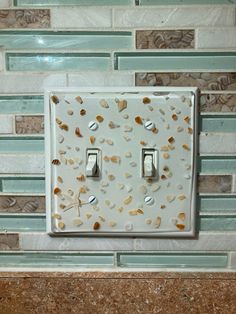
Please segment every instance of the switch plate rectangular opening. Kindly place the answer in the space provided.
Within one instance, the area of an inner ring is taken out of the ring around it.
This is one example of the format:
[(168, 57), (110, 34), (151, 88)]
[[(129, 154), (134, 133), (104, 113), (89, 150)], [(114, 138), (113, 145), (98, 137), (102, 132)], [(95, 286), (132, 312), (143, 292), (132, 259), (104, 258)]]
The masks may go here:
[[(118, 236), (167, 237), (191, 237), (195, 235), (196, 208), (196, 166), (197, 144), (197, 112), (198, 90), (194, 88), (155, 87), (109, 88), (69, 88), (61, 89), (53, 88), (45, 93), (46, 196), (47, 224), (47, 232), (53, 236)], [(158, 151), (157, 166), (158, 174), (156, 179), (144, 178), (141, 174), (142, 151), (150, 148)], [(87, 150), (93, 148), (100, 151), (100, 166), (101, 172), (99, 177), (85, 177)], [(91, 130), (88, 126), (91, 121), (97, 123), (97, 130)], [(88, 201), (90, 196), (96, 196), (97, 203), (91, 205)], [(145, 128), (145, 122), (153, 121), (154, 127), (150, 129)]]

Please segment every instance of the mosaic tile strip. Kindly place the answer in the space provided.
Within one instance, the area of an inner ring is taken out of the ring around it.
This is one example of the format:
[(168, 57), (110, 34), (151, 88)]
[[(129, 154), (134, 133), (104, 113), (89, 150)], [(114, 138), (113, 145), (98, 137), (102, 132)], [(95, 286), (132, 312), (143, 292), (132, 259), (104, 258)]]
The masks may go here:
[(15, 119), (15, 125), (16, 133), (19, 134), (40, 134), (44, 133), (44, 120), (43, 116), (16, 116)]
[(69, 5), (78, 6), (106, 6), (113, 5), (111, 6), (118, 5), (126, 5), (133, 4), (133, 0), (118, 0), (120, 1), (112, 0), (42, 0), (38, 1), (30, 0), (14, 0), (14, 4), (17, 6), (23, 6), (21, 7), (28, 6), (44, 6), (42, 7), (49, 6), (61, 6), (59, 5), (66, 6), (71, 6)]
[(198, 183), (198, 189), (199, 193), (229, 193), (231, 192), (232, 184), (232, 176), (228, 175), (208, 175), (210, 176), (205, 175), (201, 175), (199, 178)]
[(20, 214), (7, 213), (9, 214), (4, 213), (0, 213), (0, 232), (5, 232), (6, 229), (9, 232), (27, 232), (42, 231), (46, 231), (46, 226), (45, 215), (43, 214), (35, 214), (37, 213), (29, 214)]
[(236, 0), (138, 0), (140, 5), (193, 5), (205, 5), (212, 4), (210, 5), (218, 4), (222, 4), (220, 5), (226, 4), (233, 5), (231, 4), (236, 4)]
[(0, 212), (4, 213), (31, 213), (38, 212), (40, 213), (45, 212), (45, 199), (44, 197), (34, 196), (22, 196), (8, 195), (1, 196), (0, 194)]
[[(179, 73), (174, 72), (166, 73), (165, 72), (159, 73), (153, 73), (149, 72), (147, 73), (136, 73), (136, 85), (139, 86), (195, 86), (203, 90), (236, 90), (236, 72), (183, 72)], [(221, 107), (228, 102), (229, 98), (232, 98), (232, 96), (222, 95), (213, 95), (209, 98), (203, 95), (202, 103), (206, 102), (205, 109), (212, 106), (218, 106), (219, 103)], [(230, 100), (233, 102), (235, 100)]]
[(40, 177), (32, 177), (28, 176), (26, 177), (19, 176), (11, 177), (3, 176), (5, 177), (0, 177), (0, 185), (1, 189), (0, 191), (6, 193), (45, 193), (45, 181), (44, 176)]
[[(203, 112), (236, 112), (236, 94), (222, 94), (218, 93), (220, 94), (202, 94), (200, 97), (200, 110)], [(230, 86), (229, 85), (229, 89), (234, 89), (236, 88), (236, 84), (234, 85)], [(226, 89), (228, 88), (226, 85)]]
[(0, 29), (19, 28), (38, 28), (49, 28), (50, 26), (50, 11), (46, 9), (32, 9), (30, 10), (26, 9), (24, 10), (0, 10)]
[(17, 250), (19, 249), (19, 236), (18, 234), (14, 234), (0, 233), (0, 251)]
[(136, 48), (139, 49), (168, 49), (166, 48), (175, 49), (194, 48), (194, 30), (141, 30), (137, 30), (136, 33)]

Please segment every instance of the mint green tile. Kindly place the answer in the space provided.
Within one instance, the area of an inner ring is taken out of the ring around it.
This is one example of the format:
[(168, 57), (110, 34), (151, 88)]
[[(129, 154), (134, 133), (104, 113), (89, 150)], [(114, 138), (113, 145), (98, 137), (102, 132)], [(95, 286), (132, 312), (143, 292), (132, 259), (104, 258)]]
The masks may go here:
[(221, 196), (199, 196), (198, 199), (198, 207), (201, 212), (208, 212), (223, 211), (221, 212), (228, 211), (235, 211), (236, 213), (236, 196), (225, 196), (219, 195)]
[(188, 254), (154, 253), (153, 254), (147, 253), (143, 254), (137, 253), (119, 253), (118, 256), (118, 265), (122, 267), (141, 267), (145, 268), (152, 267), (194, 267), (198, 268), (205, 267), (227, 267), (227, 254), (222, 253), (216, 254), (196, 254), (192, 253)]
[(236, 132), (236, 115), (219, 115), (215, 116), (209, 115), (202, 115), (199, 120), (199, 129), (203, 132)]
[(11, 114), (15, 113), (28, 114), (26, 113), (33, 114), (37, 113), (39, 114), (43, 114), (44, 112), (44, 101), (43, 96), (2, 96), (4, 95), (0, 96), (0, 114)]
[(231, 157), (223, 156), (201, 156), (199, 157), (198, 158), (198, 171), (202, 173), (202, 174), (206, 173), (211, 174), (215, 174), (219, 173), (224, 174), (228, 174), (235, 173), (236, 171), (236, 156), (229, 156)]
[(21, 177), (7, 177), (9, 178), (4, 177), (0, 177), (1, 187), (1, 192), (8, 193), (36, 193), (44, 193), (45, 191), (45, 181), (44, 177), (29, 177), (25, 178)]
[(113, 49), (132, 48), (132, 32), (90, 32), (77, 32), (68, 32), (36, 31), (0, 31), (0, 41), (2, 47), (3, 45), (5, 49), (22, 49), (26, 50), (33, 49), (80, 49), (80, 50), (84, 49)]
[(40, 54), (32, 53), (6, 53), (7, 70), (12, 71), (65, 71), (94, 70), (108, 70), (110, 61), (110, 54), (106, 53), (67, 53), (63, 54), (55, 53), (38, 53)]
[(213, 4), (211, 5), (218, 4), (236, 4), (236, 0), (138, 0), (140, 5), (181, 5), (179, 4), (186, 5), (206, 5)]
[(214, 216), (208, 215), (203, 215), (205, 216), (201, 216), (199, 222), (199, 229), (202, 231), (236, 231), (236, 215), (219, 216), (213, 215)]
[(223, 70), (230, 71), (236, 71), (236, 52), (116, 52), (115, 55), (115, 69), (122, 70), (157, 71), (186, 71), (190, 70), (205, 71)]
[(57, 6), (64, 5), (68, 6), (69, 5), (90, 6), (100, 6), (119, 5), (127, 5), (132, 4), (134, 0), (83, 0), (42, 0), (38, 1), (32, 0), (14, 0), (14, 5), (17, 6)]
[(46, 231), (46, 218), (44, 214), (38, 215), (40, 214), (33, 214), (29, 215), (21, 214), (0, 214), (0, 232), (6, 232), (4, 231), (11, 232), (11, 231), (18, 232), (27, 232), (42, 231)]
[(93, 253), (70, 253), (48, 252), (0, 252), (0, 267), (113, 267), (113, 254), (103, 253), (99, 254)]
[(32, 139), (28, 137), (0, 137), (0, 152), (4, 153), (23, 152), (29, 152), (33, 153), (44, 152), (44, 141), (43, 137), (39, 137)]

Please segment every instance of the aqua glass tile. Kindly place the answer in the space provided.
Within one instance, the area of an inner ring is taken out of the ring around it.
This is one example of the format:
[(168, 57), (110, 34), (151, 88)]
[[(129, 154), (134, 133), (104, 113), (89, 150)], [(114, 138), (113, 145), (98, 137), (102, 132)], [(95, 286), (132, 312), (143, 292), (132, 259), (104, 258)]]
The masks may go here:
[(63, 267), (112, 267), (114, 263), (113, 254), (105, 253), (76, 253), (44, 252), (0, 252), (0, 267)]
[(147, 253), (143, 254), (137, 253), (119, 253), (118, 256), (118, 265), (124, 267), (143, 267), (141, 268), (156, 267), (195, 267), (199, 268), (204, 267), (227, 267), (227, 254), (222, 253), (216, 254), (193, 254), (195, 253), (185, 254), (159, 253), (152, 253), (154, 254)]
[(225, 196), (219, 195), (221, 196), (199, 196), (198, 199), (198, 207), (201, 212), (210, 212), (223, 211), (221, 212), (228, 211), (235, 211), (236, 213), (236, 196), (232, 195)]
[(30, 215), (26, 214), (0, 214), (0, 232), (5, 232), (5, 231), (9, 232), (11, 231), (16, 232), (20, 231), (21, 232), (46, 231), (46, 219), (45, 214), (35, 214), (35, 213)]
[(236, 132), (236, 115), (219, 115), (215, 116), (209, 115), (202, 115), (199, 120), (199, 129), (203, 132)]
[(7, 53), (6, 55), (7, 69), (10, 71), (64, 71), (68, 70), (72, 71), (85, 70), (108, 70), (110, 61), (110, 54), (106, 53), (67, 53), (63, 54), (55, 53), (39, 53), (41, 54), (33, 53)]
[(8, 177), (10, 178), (4, 177), (0, 177), (1, 187), (1, 192), (8, 193), (45, 193), (45, 181), (44, 177), (24, 177), (26, 178), (20, 177)]
[(115, 69), (120, 70), (159, 71), (172, 71), (209, 71), (217, 70), (236, 71), (236, 52), (116, 52), (115, 55)]
[(213, 215), (203, 215), (205, 216), (201, 216), (199, 222), (199, 229), (202, 231), (236, 231), (236, 215), (228, 215), (224, 216), (220, 215), (219, 216)]
[(101, 32), (103, 31), (95, 32), (77, 32), (65, 32), (59, 31), (55, 32), (49, 31), (0, 31), (0, 42), (2, 47), (3, 45), (5, 49), (22, 49), (26, 50), (33, 49), (81, 49), (103, 49), (113, 49), (132, 48), (132, 32)]
[(23, 137), (19, 136), (21, 137), (0, 137), (0, 152), (3, 153), (24, 152), (28, 152), (35, 153), (44, 152), (44, 141), (43, 137), (36, 137), (32, 139), (28, 137)]
[(205, 5), (203, 4), (207, 5), (212, 4), (212, 5), (217, 4), (236, 4), (236, 0), (138, 0), (140, 5), (182, 5)]
[(68, 5), (88, 6), (96, 6), (123, 5), (127, 5), (132, 4), (134, 0), (83, 0), (42, 0), (38, 1), (32, 0), (14, 0), (14, 5), (17, 6), (58, 6), (63, 5), (70, 6)]
[(43, 114), (44, 112), (44, 100), (43, 96), (28, 96), (24, 95), (26, 96), (0, 96), (0, 114), (13, 114), (17, 113), (22, 114)]
[(236, 156), (201, 156), (199, 157), (198, 158), (198, 172), (200, 172), (203, 174), (228, 174), (235, 173), (236, 171)]

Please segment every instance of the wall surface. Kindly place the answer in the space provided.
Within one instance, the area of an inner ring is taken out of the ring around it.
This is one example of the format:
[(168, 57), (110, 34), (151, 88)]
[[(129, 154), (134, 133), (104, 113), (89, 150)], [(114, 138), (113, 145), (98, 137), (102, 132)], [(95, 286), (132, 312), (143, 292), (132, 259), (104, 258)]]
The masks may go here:
[[(8, 268), (76, 268), (85, 267), (106, 269), (147, 268), (154, 269), (161, 268), (201, 270), (205, 269), (230, 271), (236, 268), (236, 0), (230, 0), (138, 0), (76, 0), (14, 0), (1, 0), (0, 5), (0, 230), (0, 267)], [(198, 235), (193, 239), (93, 238), (52, 238), (46, 234), (45, 210), (43, 96), (44, 87), (119, 86), (136, 86), (163, 86), (198, 86), (201, 91), (201, 102), (199, 110), (199, 136), (200, 150), (198, 158)]]

